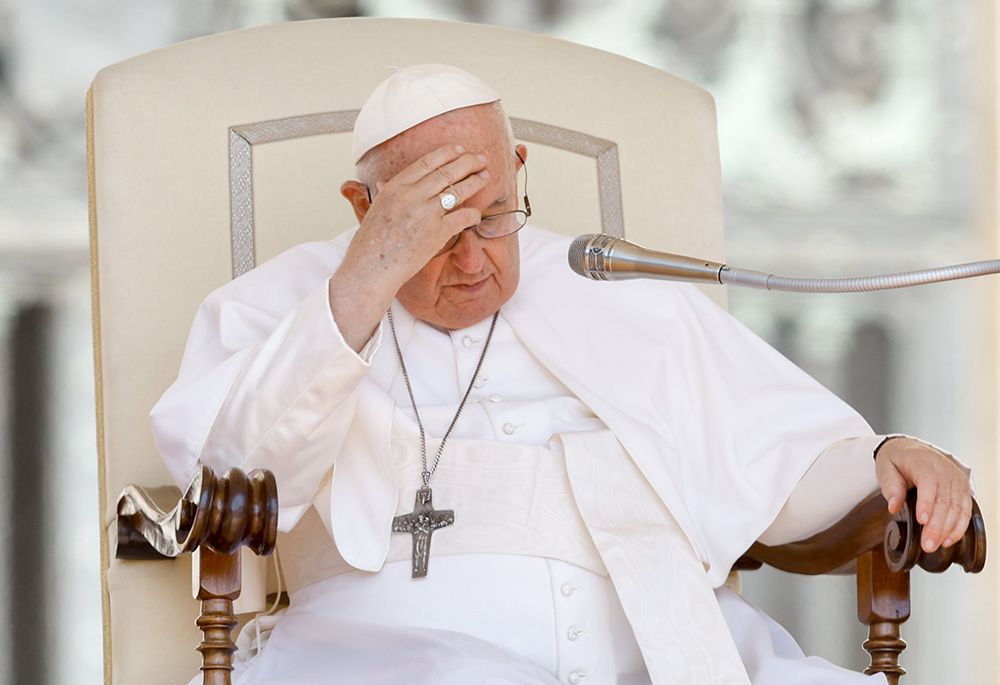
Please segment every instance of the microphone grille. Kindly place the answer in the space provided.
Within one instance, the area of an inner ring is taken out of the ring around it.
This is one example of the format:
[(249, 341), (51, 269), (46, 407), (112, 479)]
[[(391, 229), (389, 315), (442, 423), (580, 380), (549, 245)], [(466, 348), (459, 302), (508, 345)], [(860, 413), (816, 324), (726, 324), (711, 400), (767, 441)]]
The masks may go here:
[(587, 243), (594, 235), (583, 235), (574, 239), (571, 244), (568, 251), (568, 262), (570, 267), (576, 275), (587, 277), (585, 269), (585, 251)]

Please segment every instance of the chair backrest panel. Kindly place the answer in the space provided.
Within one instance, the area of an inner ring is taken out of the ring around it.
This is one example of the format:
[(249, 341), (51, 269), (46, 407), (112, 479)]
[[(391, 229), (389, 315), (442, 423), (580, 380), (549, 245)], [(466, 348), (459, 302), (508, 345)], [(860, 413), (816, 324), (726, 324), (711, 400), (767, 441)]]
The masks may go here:
[[(112, 498), (128, 483), (163, 484), (170, 479), (153, 446), (147, 413), (176, 375), (191, 319), (204, 296), (233, 277), (232, 228), (241, 198), (251, 194), (254, 258), (258, 263), (299, 242), (330, 238), (355, 224), (347, 203), (339, 197), (340, 182), (354, 176), (349, 157), (350, 133), (329, 133), (250, 144), (251, 185), (234, 187), (233, 136), (263, 122), (357, 110), (392, 65), (440, 62), (464, 67), (498, 89), (521, 137), (561, 142), (535, 124), (609, 142), (614, 149), (603, 156), (529, 143), (529, 187), (536, 224), (573, 235), (600, 231), (616, 203), (626, 237), (651, 247), (723, 260), (721, 185), (715, 115), (711, 97), (698, 87), (656, 69), (608, 53), (541, 36), (487, 26), (419, 20), (344, 19), (267, 26), (193, 40), (112, 65), (98, 73), (91, 91), (92, 176), (95, 331), (97, 336), (104, 491)], [(138, 651), (120, 641), (135, 635), (159, 649), (172, 641), (151, 631), (156, 619), (128, 616), (129, 597), (153, 590), (132, 585), (115, 588), (108, 620), (116, 623), (114, 653)], [(180, 682), (181, 673), (135, 673), (116, 665), (116, 682)], [(192, 625), (180, 642), (188, 650), (198, 638)], [(606, 179), (617, 175), (621, 186), (605, 191)], [(721, 305), (726, 295), (720, 287), (711, 293)], [(156, 630), (168, 634), (182, 629), (165, 624)]]

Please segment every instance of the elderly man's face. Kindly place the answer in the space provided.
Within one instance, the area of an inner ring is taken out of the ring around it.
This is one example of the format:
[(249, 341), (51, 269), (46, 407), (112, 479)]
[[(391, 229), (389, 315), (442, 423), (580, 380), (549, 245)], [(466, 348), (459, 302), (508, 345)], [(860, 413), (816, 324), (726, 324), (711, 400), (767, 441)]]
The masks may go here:
[[(502, 238), (486, 240), (477, 236), (474, 231), (465, 231), (453, 248), (435, 257), (397, 292), (397, 299), (417, 318), (432, 324), (451, 329), (462, 328), (476, 323), (494, 314), (515, 292), (519, 278), (519, 251), (517, 234)], [(469, 152), (486, 155), (490, 180), (485, 187), (462, 204), (477, 208), (483, 217), (518, 208), (516, 181), (517, 164), (506, 135), (490, 105), (480, 105), (450, 112), (427, 121), (387, 141), (383, 159), (389, 162), (383, 180), (387, 180), (426, 154), (447, 143), (462, 144)]]

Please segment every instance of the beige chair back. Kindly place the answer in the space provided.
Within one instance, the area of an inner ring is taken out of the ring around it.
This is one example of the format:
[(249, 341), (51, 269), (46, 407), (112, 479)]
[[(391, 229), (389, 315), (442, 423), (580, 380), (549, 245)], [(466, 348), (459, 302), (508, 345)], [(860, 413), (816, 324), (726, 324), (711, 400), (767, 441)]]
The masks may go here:
[[(550, 38), (486, 26), (418, 20), (342, 19), (267, 26), (193, 40), (112, 65), (96, 75), (88, 99), (88, 134), (99, 445), (105, 530), (103, 545), (107, 682), (177, 685), (198, 671), (196, 604), (189, 594), (190, 562), (123, 562), (113, 559), (113, 500), (126, 484), (162, 485), (170, 479), (154, 448), (147, 412), (176, 376), (189, 327), (201, 299), (228, 280), (297, 243), (330, 238), (355, 224), (352, 213), (338, 192), (341, 181), (352, 177), (349, 133), (357, 110), (393, 64), (446, 63), (469, 69), (501, 92), (518, 138), (528, 144), (533, 223), (571, 235), (607, 231), (656, 248), (723, 260), (722, 206), (714, 104), (707, 92), (674, 76), (615, 55)], [(711, 294), (724, 305), (721, 287)]]

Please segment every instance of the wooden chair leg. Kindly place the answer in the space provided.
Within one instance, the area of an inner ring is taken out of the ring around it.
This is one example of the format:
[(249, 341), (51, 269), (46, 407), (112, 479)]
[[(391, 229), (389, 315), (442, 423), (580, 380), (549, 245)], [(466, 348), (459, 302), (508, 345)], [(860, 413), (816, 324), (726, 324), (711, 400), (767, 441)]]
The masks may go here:
[(231, 685), (232, 660), (236, 647), (231, 638), (232, 629), (238, 624), (233, 611), (233, 601), (240, 595), (241, 569), (241, 554), (239, 549), (230, 554), (218, 554), (206, 546), (199, 549), (200, 579), (198, 598), (202, 603), (202, 611), (196, 623), (205, 635), (197, 650), (202, 653), (203, 663), (204, 685)]
[(895, 573), (889, 569), (883, 550), (879, 547), (858, 557), (857, 575), (858, 591), (858, 620), (869, 627), (869, 637), (863, 645), (871, 658), (871, 665), (865, 670), (865, 674), (884, 673), (890, 685), (898, 685), (899, 678), (906, 672), (899, 664), (899, 655), (907, 646), (900, 636), (900, 624), (906, 621), (910, 614), (909, 589), (909, 571)]

